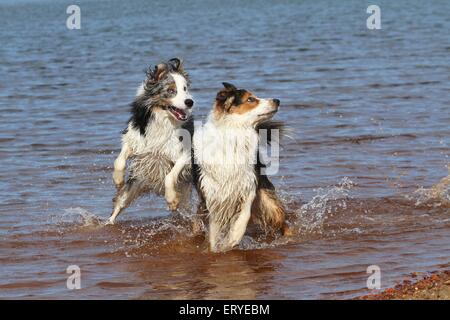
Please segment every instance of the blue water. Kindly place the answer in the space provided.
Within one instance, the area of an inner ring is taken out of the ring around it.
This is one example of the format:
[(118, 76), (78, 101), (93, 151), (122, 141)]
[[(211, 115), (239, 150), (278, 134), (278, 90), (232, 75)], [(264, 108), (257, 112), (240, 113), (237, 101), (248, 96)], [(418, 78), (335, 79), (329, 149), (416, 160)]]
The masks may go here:
[[(66, 25), (68, 1), (6, 1), (0, 3), (0, 204), (0, 237), (5, 247), (1, 250), (0, 297), (79, 298), (182, 298), (240, 297), (245, 298), (346, 298), (365, 293), (366, 266), (380, 263), (386, 271), (386, 287), (409, 272), (434, 270), (449, 265), (449, 208), (439, 199), (425, 206), (415, 190), (432, 186), (448, 174), (450, 131), (450, 36), (450, 1), (376, 1), (381, 8), (382, 30), (366, 29), (368, 1), (225, 1), (76, 1), (81, 9), (81, 30), (68, 30)], [(260, 95), (281, 99), (281, 108), (276, 117), (292, 127), (296, 137), (284, 143), (279, 174), (274, 179), (296, 221), (308, 230), (316, 219), (324, 223), (313, 236), (300, 232), (293, 242), (260, 249), (254, 239), (237, 251), (214, 258), (197, 248), (200, 244), (181, 231), (183, 241), (157, 238), (170, 248), (154, 253), (152, 234), (178, 234), (161, 198), (146, 197), (127, 210), (114, 232), (93, 228), (89, 217), (100, 220), (109, 216), (114, 189), (111, 179), (112, 163), (120, 147), (120, 133), (128, 118), (128, 107), (147, 67), (176, 56), (183, 58), (191, 79), (197, 117), (204, 119), (223, 80)], [(65, 268), (72, 263), (80, 264), (88, 274), (87, 287), (76, 295), (65, 288)], [(340, 183), (350, 180), (351, 190), (342, 192)], [(164, 228), (151, 224), (157, 216)]]

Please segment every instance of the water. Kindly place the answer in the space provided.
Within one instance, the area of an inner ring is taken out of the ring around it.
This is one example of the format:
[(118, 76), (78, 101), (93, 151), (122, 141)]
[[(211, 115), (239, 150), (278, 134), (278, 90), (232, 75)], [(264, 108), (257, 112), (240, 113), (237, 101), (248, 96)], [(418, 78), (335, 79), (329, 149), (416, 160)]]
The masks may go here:
[[(0, 191), (0, 298), (145, 298), (240, 298), (343, 299), (368, 293), (366, 267), (378, 264), (382, 273), (382, 289), (392, 285), (411, 272), (422, 272), (450, 267), (450, 210), (448, 189), (435, 198), (428, 189), (448, 174), (450, 131), (449, 94), (450, 2), (377, 1), (382, 11), (382, 30), (366, 30), (366, 9), (370, 2), (282, 1), (244, 3), (240, 1), (213, 2), (79, 1), (82, 17), (81, 30), (66, 29), (66, 1), (3, 1), (0, 5), (0, 78)], [(277, 118), (286, 121), (295, 131), (295, 139), (285, 141), (280, 171), (274, 180), (289, 210), (289, 219), (296, 231), (295, 237), (268, 242), (247, 235), (238, 250), (219, 255), (206, 252), (204, 238), (192, 235), (188, 211), (175, 216), (168, 215), (163, 199), (147, 196), (126, 211), (115, 226), (104, 227), (101, 222), (109, 216), (114, 189), (111, 178), (112, 163), (120, 148), (120, 133), (128, 118), (128, 106), (147, 66), (175, 56), (183, 57), (191, 78), (199, 117), (205, 117), (223, 80), (254, 91), (261, 96), (278, 98), (283, 102)], [(82, 290), (66, 289), (67, 266), (80, 265)]]

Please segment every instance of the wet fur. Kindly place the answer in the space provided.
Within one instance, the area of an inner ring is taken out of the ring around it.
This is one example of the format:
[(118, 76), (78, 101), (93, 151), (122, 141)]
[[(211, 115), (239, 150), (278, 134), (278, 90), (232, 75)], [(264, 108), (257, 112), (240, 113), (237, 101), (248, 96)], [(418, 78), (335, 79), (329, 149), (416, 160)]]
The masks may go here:
[[(179, 59), (172, 59), (168, 63), (160, 64), (154, 68), (147, 71), (147, 78), (139, 88), (135, 99), (131, 104), (131, 116), (127, 128), (123, 131), (121, 152), (115, 161), (113, 177), (117, 188), (117, 192), (113, 200), (113, 210), (109, 222), (113, 224), (117, 216), (137, 198), (148, 191), (171, 198), (172, 204), (172, 209), (176, 209), (179, 201), (178, 194), (182, 191), (189, 193), (191, 184), (190, 163), (190, 156), (180, 139), (178, 129), (186, 129), (191, 137), (193, 133), (193, 120), (191, 116), (184, 122), (177, 121), (167, 110), (174, 96), (169, 94), (167, 89), (174, 86), (174, 78), (178, 74), (186, 80), (186, 86), (189, 86), (189, 79)], [(127, 183), (123, 183), (127, 160), (129, 160), (128, 176)], [(173, 172), (175, 167), (179, 168), (177, 172)], [(186, 90), (186, 97), (190, 96)], [(167, 179), (172, 174), (172, 179)], [(177, 190), (173, 190), (176, 184)]]
[[(260, 161), (258, 154), (257, 163), (254, 168), (257, 179), (257, 190), (255, 199), (252, 205), (252, 213), (251, 218), (253, 222), (258, 224), (265, 232), (273, 234), (279, 231), (284, 235), (286, 235), (290, 232), (286, 224), (285, 219), (286, 213), (283, 205), (276, 193), (276, 189), (269, 179), (268, 176), (261, 173), (261, 169), (266, 166)], [(267, 121), (257, 126), (256, 131), (267, 129), (267, 140), (270, 145), (272, 140), (271, 135), (271, 130), (279, 130), (281, 137), (287, 132), (283, 123), (274, 121)]]
[[(194, 138), (194, 147), (195, 161), (193, 175), (201, 200), (198, 213), (208, 215), (209, 221), (209, 238), (211, 251), (222, 251), (229, 250), (241, 240), (251, 214), (253, 221), (257, 223), (267, 232), (274, 233), (280, 230), (284, 233), (286, 232), (285, 211), (281, 202), (277, 196), (274, 187), (266, 175), (260, 173), (263, 166), (258, 157), (256, 165), (252, 158), (257, 156), (258, 146), (258, 129), (269, 129), (269, 143), (270, 141), (270, 129), (281, 129), (283, 124), (276, 122), (264, 121), (254, 126), (249, 126), (245, 123), (237, 124), (229, 119), (226, 113), (236, 112), (238, 114), (244, 114), (255, 107), (252, 103), (243, 107), (245, 111), (233, 109), (233, 104), (242, 105), (241, 97), (249, 97), (245, 90), (235, 91), (232, 87), (224, 92), (219, 92), (215, 104), (207, 122), (203, 128), (197, 129)], [(210, 148), (218, 151), (214, 154), (207, 153), (206, 157), (220, 157), (220, 149), (225, 146), (231, 152), (226, 155), (228, 161), (225, 165), (219, 165), (212, 159), (203, 159), (199, 156)], [(245, 129), (249, 139), (242, 139), (233, 129)], [(233, 229), (240, 229), (237, 236), (231, 236)], [(226, 135), (223, 131), (228, 129), (232, 129)], [(229, 91), (233, 91), (232, 95)]]

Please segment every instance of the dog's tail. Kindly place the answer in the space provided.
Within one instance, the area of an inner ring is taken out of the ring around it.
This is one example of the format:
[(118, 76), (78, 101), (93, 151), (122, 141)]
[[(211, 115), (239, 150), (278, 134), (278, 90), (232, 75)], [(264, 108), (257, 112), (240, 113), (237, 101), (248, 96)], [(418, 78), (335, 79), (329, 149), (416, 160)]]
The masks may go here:
[(272, 135), (273, 131), (271, 130), (277, 130), (279, 134), (279, 137), (280, 141), (285, 138), (288, 138), (293, 139), (295, 134), (294, 133), (293, 129), (288, 126), (287, 126), (281, 121), (268, 121), (263, 123), (262, 123), (257, 126), (256, 129), (259, 133), (259, 130), (267, 130), (267, 138), (268, 144), (271, 144), (272, 140)]
[[(258, 178), (258, 185), (255, 199), (252, 205), (252, 220), (259, 225), (268, 233), (273, 234), (279, 231), (284, 235), (291, 235), (291, 231), (287, 225), (285, 217), (286, 213), (283, 205), (276, 193), (275, 188), (266, 175), (261, 173), (261, 169), (267, 166), (261, 162), (259, 152), (257, 155), (257, 163), (255, 166), (255, 172)], [(274, 130), (278, 130), (279, 134), (277, 138), (281, 139), (285, 137), (293, 138), (293, 131), (282, 122), (278, 121), (268, 121), (258, 125), (256, 129), (259, 130), (263, 129), (267, 130), (267, 142), (270, 146), (274, 140), (272, 135)]]

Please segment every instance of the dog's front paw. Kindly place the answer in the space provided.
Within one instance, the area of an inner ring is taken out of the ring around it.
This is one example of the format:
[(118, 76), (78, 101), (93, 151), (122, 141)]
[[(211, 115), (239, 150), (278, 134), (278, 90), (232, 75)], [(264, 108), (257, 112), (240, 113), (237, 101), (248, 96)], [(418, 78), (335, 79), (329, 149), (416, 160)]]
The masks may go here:
[(174, 211), (175, 211), (178, 209), (179, 203), (179, 199), (177, 193), (172, 191), (167, 192), (166, 190), (165, 198), (168, 204), (168, 206), (169, 210)]
[(174, 211), (176, 211), (178, 209), (179, 205), (179, 199), (177, 198), (173, 201), (168, 203), (169, 210)]

